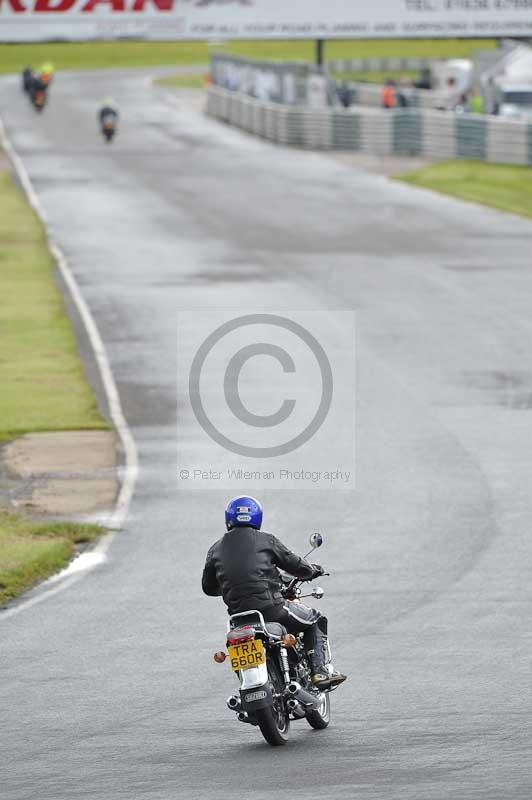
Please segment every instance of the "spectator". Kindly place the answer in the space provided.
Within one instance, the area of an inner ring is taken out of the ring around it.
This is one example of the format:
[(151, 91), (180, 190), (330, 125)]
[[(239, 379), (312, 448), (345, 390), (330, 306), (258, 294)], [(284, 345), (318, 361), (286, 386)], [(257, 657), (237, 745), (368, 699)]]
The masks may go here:
[(484, 99), (482, 94), (476, 89), (472, 91), (469, 104), (469, 108), (472, 113), (484, 113)]
[(458, 113), (462, 113), (467, 110), (468, 104), (468, 100), (467, 93), (461, 93), (454, 107), (454, 111)]
[(432, 89), (432, 81), (431, 70), (429, 66), (425, 66), (420, 69), (418, 78), (414, 85), (415, 88), (424, 89)]
[(493, 75), (490, 75), (487, 80), (484, 86), (484, 92), (483, 92), (485, 100), (485, 112), (492, 114), (499, 114), (499, 93)]
[(397, 104), (400, 107), (405, 108), (409, 106), (412, 93), (412, 82), (407, 75), (402, 75), (399, 80), (396, 94)]
[(343, 81), (341, 85), (338, 88), (338, 97), (341, 104), (344, 108), (348, 108), (352, 105), (353, 101), (353, 93), (349, 83), (347, 81)]
[(396, 96), (395, 83), (392, 79), (388, 79), (382, 88), (381, 97), (382, 107), (389, 109), (396, 107)]

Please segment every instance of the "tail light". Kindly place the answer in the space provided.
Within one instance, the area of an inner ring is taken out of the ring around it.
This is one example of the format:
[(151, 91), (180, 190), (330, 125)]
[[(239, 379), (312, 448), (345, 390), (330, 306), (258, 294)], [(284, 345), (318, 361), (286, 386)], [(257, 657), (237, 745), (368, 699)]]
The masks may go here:
[(238, 628), (229, 631), (227, 637), (227, 645), (236, 645), (245, 642), (254, 640), (255, 636), (255, 629), (250, 626), (246, 626)]
[(216, 652), (215, 652), (213, 657), (214, 657), (215, 662), (219, 663), (223, 663), (226, 660), (227, 656), (225, 652), (223, 651), (218, 651)]

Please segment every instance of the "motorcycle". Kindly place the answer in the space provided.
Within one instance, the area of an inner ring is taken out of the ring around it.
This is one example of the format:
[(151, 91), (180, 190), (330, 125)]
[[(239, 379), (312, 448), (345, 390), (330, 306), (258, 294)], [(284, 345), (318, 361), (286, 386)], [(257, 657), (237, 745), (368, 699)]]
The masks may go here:
[[(221, 651), (214, 654), (214, 660), (220, 664), (229, 658), (231, 668), (240, 681), (239, 694), (228, 697), (227, 707), (236, 714), (239, 721), (259, 728), (265, 740), (272, 746), (286, 745), (291, 722), (304, 718), (313, 729), (325, 729), (330, 723), (330, 694), (336, 687), (323, 691), (314, 686), (311, 679), (311, 672), (303, 642), (303, 634), (296, 635), (288, 633), (280, 623), (272, 622), (267, 623), (259, 609), (230, 615), (227, 633), (227, 652)], [(285, 598), (296, 602), (303, 597), (321, 598), (324, 594), (322, 587), (316, 587), (308, 594), (300, 594), (304, 580), (282, 575), (283, 588), (282, 593)], [(323, 543), (322, 534), (315, 533), (310, 536), (311, 549), (305, 558)], [(329, 641), (325, 637), (326, 669), (331, 672), (333, 668)]]
[(103, 135), (107, 142), (111, 142), (116, 132), (117, 124), (117, 117), (115, 113), (107, 113), (102, 116), (101, 121), (101, 130)]
[(27, 93), (32, 104), (37, 111), (41, 112), (46, 105), (48, 93), (48, 89), (52, 81), (52, 73), (43, 71), (35, 72), (28, 66), (24, 68), (22, 75), (22, 83), (24, 92)]
[(31, 92), (31, 101), (36, 110), (40, 112), (44, 109), (46, 102), (47, 97), (46, 90), (42, 88), (34, 88)]

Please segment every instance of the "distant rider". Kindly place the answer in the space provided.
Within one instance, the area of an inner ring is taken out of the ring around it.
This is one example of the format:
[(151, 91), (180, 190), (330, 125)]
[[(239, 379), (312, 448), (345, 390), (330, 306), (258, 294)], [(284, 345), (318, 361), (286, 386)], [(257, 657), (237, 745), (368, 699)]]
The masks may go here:
[(23, 86), (23, 90), (28, 93), (31, 91), (32, 82), (33, 78), (33, 73), (31, 67), (28, 66), (24, 68), (22, 75)]
[(51, 62), (47, 61), (42, 64), (37, 71), (36, 74), (41, 83), (47, 86), (51, 84), (54, 74), (55, 70), (54, 66)]
[(317, 564), (310, 564), (292, 552), (272, 534), (261, 532), (263, 512), (261, 504), (252, 497), (243, 496), (232, 499), (227, 506), (225, 513), (227, 533), (209, 549), (202, 577), (202, 587), (205, 594), (212, 596), (222, 595), (230, 615), (256, 609), (261, 611), (266, 622), (279, 622), (291, 633), (304, 632), (304, 642), (311, 668), (313, 684), (322, 689), (330, 689), (346, 680), (346, 676), (338, 672), (328, 670), (326, 665), (325, 638), (327, 634), (327, 618), (318, 611), (302, 604), (284, 599), (281, 593), (282, 585), (279, 569), (299, 578), (312, 580), (323, 574), (323, 568)]
[(105, 119), (111, 117), (116, 124), (118, 117), (118, 111), (115, 103), (112, 98), (108, 97), (103, 101), (103, 104), (98, 114), (98, 118), (101, 126), (103, 126)]

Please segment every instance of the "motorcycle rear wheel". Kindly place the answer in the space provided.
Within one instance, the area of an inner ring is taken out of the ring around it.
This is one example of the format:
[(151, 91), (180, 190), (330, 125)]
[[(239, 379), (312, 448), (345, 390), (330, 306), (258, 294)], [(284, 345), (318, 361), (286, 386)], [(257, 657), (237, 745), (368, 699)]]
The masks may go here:
[(262, 734), (265, 740), (272, 746), (281, 746), (287, 743), (289, 734), (290, 720), (282, 694), (284, 683), (281, 671), (278, 664), (271, 655), (267, 662), (268, 673), (274, 699), (273, 705), (256, 711), (255, 715)]
[(311, 727), (317, 730), (319, 730), (327, 728), (330, 722), (330, 700), (329, 693), (325, 692), (321, 703), (318, 709), (312, 711), (307, 714), (306, 718)]
[(281, 746), (286, 744), (288, 740), (290, 721), (287, 713), (282, 709), (278, 709), (272, 706), (256, 711), (255, 715), (263, 737), (272, 746)]

